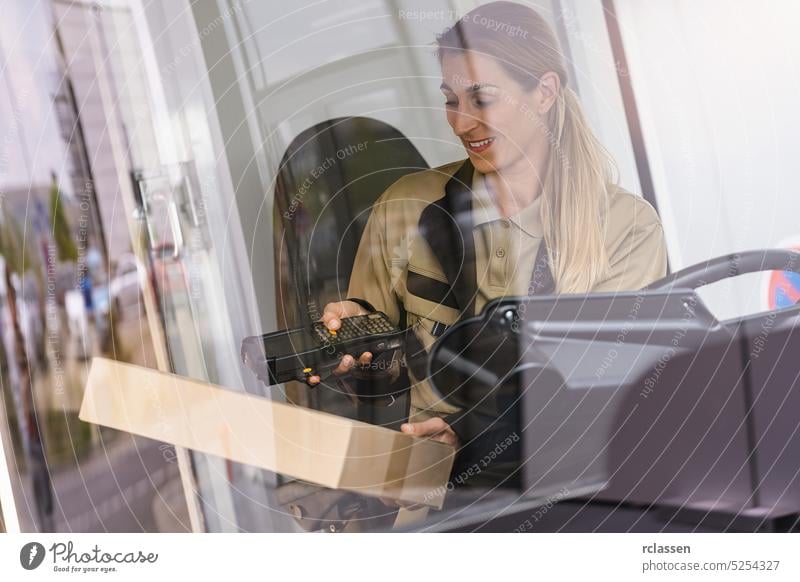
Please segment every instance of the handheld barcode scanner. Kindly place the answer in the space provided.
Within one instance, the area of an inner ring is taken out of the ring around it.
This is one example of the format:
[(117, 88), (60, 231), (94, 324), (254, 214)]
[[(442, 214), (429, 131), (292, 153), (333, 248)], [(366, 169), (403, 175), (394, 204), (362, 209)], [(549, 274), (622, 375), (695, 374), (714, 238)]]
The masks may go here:
[[(241, 347), (241, 359), (265, 385), (274, 385), (293, 380), (304, 382), (309, 376), (318, 375), (323, 380), (332, 373), (345, 353), (357, 358), (366, 351), (373, 352), (374, 359), (386, 352), (404, 348), (404, 332), (392, 324), (383, 312), (373, 312), (369, 314), (342, 319), (340, 330), (330, 332), (321, 321), (302, 327), (244, 338)], [(350, 492), (330, 489), (280, 476), (276, 492), (279, 506), (296, 520), (299, 526), (308, 531), (343, 531), (352, 520), (357, 519), (360, 525), (372, 522), (372, 528), (384, 526), (381, 521), (388, 515), (382, 502)]]
[(403, 331), (392, 324), (383, 312), (373, 312), (368, 314), (341, 319), (341, 328), (335, 331), (329, 330), (321, 321), (308, 326), (245, 338), (242, 343), (241, 355), (244, 362), (267, 386), (294, 380), (305, 382), (308, 377), (317, 375), (324, 379), (339, 363), (343, 355), (350, 354), (357, 358), (365, 352), (371, 352), (375, 356), (403, 347)]

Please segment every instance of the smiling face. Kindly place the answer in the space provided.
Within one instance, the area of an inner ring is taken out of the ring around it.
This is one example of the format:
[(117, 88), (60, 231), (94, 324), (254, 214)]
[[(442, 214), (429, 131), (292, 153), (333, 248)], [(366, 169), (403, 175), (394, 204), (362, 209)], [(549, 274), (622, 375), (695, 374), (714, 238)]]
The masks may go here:
[(482, 173), (512, 171), (516, 167), (530, 166), (532, 158), (539, 157), (549, 146), (546, 116), (553, 103), (557, 89), (558, 77), (553, 73), (544, 74), (535, 89), (526, 89), (515, 79), (492, 57), (472, 52), (445, 52), (442, 57), (442, 91), (446, 100), (447, 119), (455, 134), (462, 142), (474, 167)]

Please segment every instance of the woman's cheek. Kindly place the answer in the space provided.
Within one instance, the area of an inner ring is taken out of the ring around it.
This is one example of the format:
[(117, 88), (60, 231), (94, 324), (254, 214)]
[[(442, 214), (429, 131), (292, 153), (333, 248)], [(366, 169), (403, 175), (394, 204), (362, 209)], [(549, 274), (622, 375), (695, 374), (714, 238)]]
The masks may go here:
[(454, 133), (455, 133), (456, 121), (457, 117), (457, 113), (448, 108), (446, 111), (446, 117), (447, 121)]

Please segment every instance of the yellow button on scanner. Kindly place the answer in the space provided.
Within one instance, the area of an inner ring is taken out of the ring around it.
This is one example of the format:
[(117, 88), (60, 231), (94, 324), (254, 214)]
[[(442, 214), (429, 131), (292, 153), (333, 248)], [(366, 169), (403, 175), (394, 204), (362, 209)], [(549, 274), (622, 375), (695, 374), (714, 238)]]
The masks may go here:
[(312, 372), (312, 368), (308, 367), (307, 367), (303, 369), (303, 373), (307, 375), (308, 375)]
[(337, 335), (337, 331), (335, 330), (329, 330), (329, 334), (334, 336)]

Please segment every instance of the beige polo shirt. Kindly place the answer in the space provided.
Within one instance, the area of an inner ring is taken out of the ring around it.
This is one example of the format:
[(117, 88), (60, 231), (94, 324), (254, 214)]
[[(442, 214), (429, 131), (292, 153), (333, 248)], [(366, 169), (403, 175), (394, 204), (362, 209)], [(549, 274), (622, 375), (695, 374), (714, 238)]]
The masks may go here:
[[(438, 321), (449, 326), (461, 317), (458, 309), (420, 297), (409, 291), (406, 283), (410, 272), (446, 284), (447, 280), (436, 254), (448, 249), (432, 249), (418, 231), (419, 216), (427, 206), (444, 196), (446, 183), (465, 161), (460, 161), (404, 176), (387, 189), (374, 205), (357, 252), (347, 296), (364, 298), (398, 325), (401, 304), (407, 312), (407, 323), (428, 351), (435, 340), (434, 327)], [(472, 212), (477, 284), (476, 315), (490, 300), (504, 296), (527, 294), (532, 270), (543, 234), (539, 198), (509, 218), (502, 217), (492, 199), (481, 174), (475, 170), (472, 181)], [(616, 186), (610, 194), (606, 241), (610, 270), (608, 277), (596, 286), (593, 291), (627, 291), (641, 289), (666, 274), (667, 258), (662, 226), (656, 212), (647, 201)], [(438, 399), (426, 380), (415, 378), (409, 369), (412, 384), (411, 395), (411, 413), (419, 419), (432, 415), (446, 415), (459, 410)]]
[(526, 295), (529, 287), (532, 269), (543, 235), (543, 229), (540, 215), (541, 197), (537, 197), (531, 204), (509, 217), (503, 217), (489, 192), (483, 175), (475, 169), (472, 182), (472, 199), (477, 280), (476, 313), (480, 311), (489, 301), (500, 296), (519, 295)]

